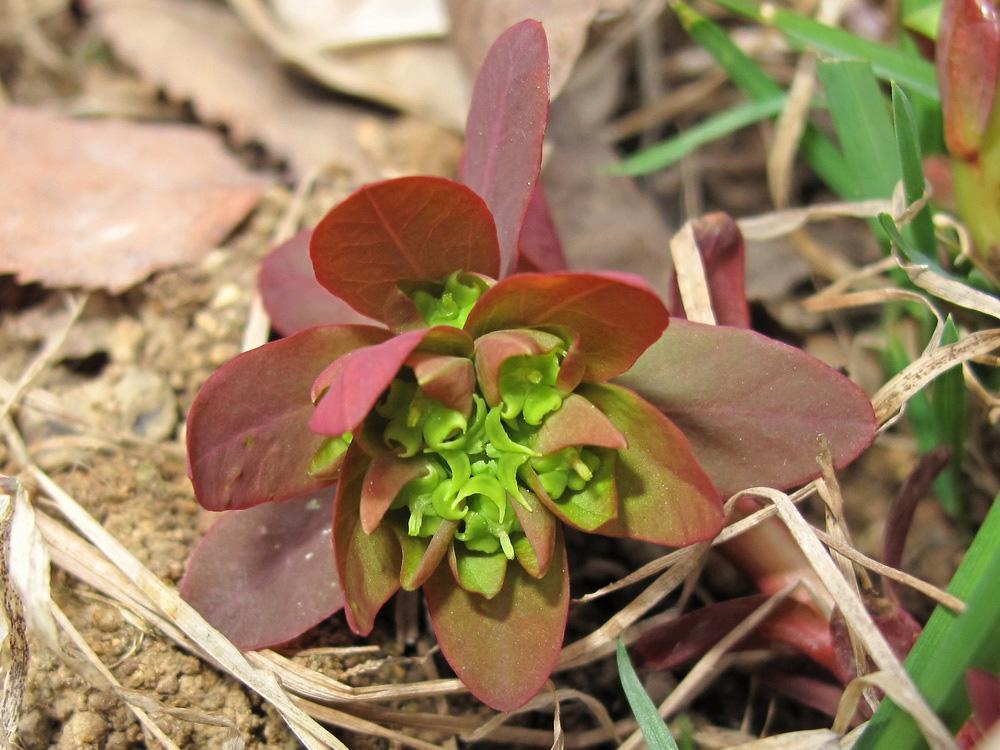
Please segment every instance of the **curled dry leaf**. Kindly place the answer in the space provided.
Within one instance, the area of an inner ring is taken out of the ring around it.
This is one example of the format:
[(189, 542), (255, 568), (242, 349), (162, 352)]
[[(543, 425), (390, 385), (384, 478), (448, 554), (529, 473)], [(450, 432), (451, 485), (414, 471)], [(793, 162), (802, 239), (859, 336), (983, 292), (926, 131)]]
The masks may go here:
[(226, 236), (255, 203), (266, 183), (248, 172), (226, 152), (215, 135), (183, 125), (142, 125), (116, 121), (72, 121), (38, 110), (11, 106), (0, 113), (0, 148), (6, 165), (0, 174), (0, 271), (17, 273), (21, 282), (39, 281), (48, 286), (77, 286), (121, 292), (156, 270), (197, 259)]

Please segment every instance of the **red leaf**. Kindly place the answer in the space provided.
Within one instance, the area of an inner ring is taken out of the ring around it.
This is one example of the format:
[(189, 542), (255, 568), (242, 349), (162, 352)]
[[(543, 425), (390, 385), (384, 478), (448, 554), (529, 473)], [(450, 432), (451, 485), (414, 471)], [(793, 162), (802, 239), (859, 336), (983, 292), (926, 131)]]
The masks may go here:
[(968, 693), (973, 706), (973, 710), (982, 730), (988, 732), (1000, 719), (1000, 677), (980, 669), (971, 668), (966, 671), (965, 680)]
[(501, 711), (512, 711), (522, 706), (541, 689), (555, 665), (562, 643), (569, 605), (569, 583), (564, 544), (560, 534), (547, 574), (539, 579), (532, 578), (517, 564), (509, 564), (504, 585), (499, 594), (489, 600), (459, 588), (448, 565), (440, 565), (424, 587), (430, 615), (442, 652), (459, 677), (480, 700)]
[(720, 495), (695, 458), (685, 437), (675, 426), (651, 405), (629, 390), (611, 385), (583, 384), (578, 392), (601, 410), (624, 435), (630, 447), (618, 452), (615, 478), (618, 495), (618, 516), (595, 531), (609, 536), (633, 538), (673, 546), (683, 546), (713, 538), (722, 527), (724, 517)]
[[(753, 595), (708, 605), (657, 627), (647, 633), (635, 644), (647, 667), (658, 670), (668, 670), (692, 663), (703, 655), (768, 599), (767, 595)], [(739, 644), (740, 648), (772, 646), (776, 643), (789, 645), (811, 657), (819, 663), (828, 666), (834, 662), (833, 645), (828, 621), (814, 608), (794, 599), (788, 599), (781, 605)]]
[(502, 34), (492, 46), (481, 68), (474, 88), (466, 129), (466, 143), (460, 179), (485, 199), (495, 220), (501, 261), (500, 272), (505, 276), (514, 268), (524, 217), (537, 182), (541, 163), (541, 149), (547, 121), (549, 101), (549, 67), (547, 41), (540, 23), (528, 20), (515, 25)]
[(240, 648), (247, 650), (274, 645), (294, 638), (328, 617), (343, 606), (343, 597), (337, 581), (332, 542), (334, 488), (330, 487), (315, 493), (282, 503), (268, 503), (246, 510), (228, 513), (218, 520), (193, 551), (180, 585), (181, 596)]
[[(750, 313), (745, 290), (745, 248), (743, 238), (735, 221), (725, 213), (716, 212), (694, 220), (692, 226), (697, 246), (702, 257), (715, 319), (718, 324), (742, 328), (750, 328)], [(670, 297), (670, 312), (672, 316), (687, 318), (681, 298), (676, 274), (674, 272)]]
[(747, 330), (675, 320), (670, 327), (619, 382), (634, 389), (669, 417), (690, 440), (696, 457), (725, 497), (750, 486), (788, 487), (806, 482), (817, 476), (818, 435), (823, 434), (828, 438), (837, 469), (852, 461), (874, 438), (875, 420), (870, 402), (861, 389), (831, 368), (802, 351)]
[(400, 491), (409, 481), (426, 473), (428, 465), (426, 459), (414, 458), (404, 459), (392, 454), (383, 454), (373, 458), (365, 474), (360, 500), (360, 519), (363, 530), (369, 534), (375, 530)]
[(382, 606), (400, 587), (401, 551), (395, 533), (384, 523), (367, 535), (361, 525), (360, 502), (366, 462), (361, 452), (352, 446), (346, 455), (334, 507), (333, 522), (336, 567), (345, 603), (345, 613), (348, 624), (355, 633), (364, 636), (372, 631), (375, 617)]
[(323, 435), (338, 436), (356, 429), (397, 374), (410, 355), (422, 345), (431, 351), (460, 352), (464, 347), (471, 351), (471, 342), (461, 330), (447, 327), (411, 331), (397, 335), (376, 345), (358, 349), (337, 360), (318, 376), (312, 390), (315, 396), (325, 390), (308, 423), (310, 429)]
[(538, 182), (533, 193), (525, 214), (518, 243), (517, 272), (558, 272), (567, 270), (567, 263), (554, 221), (552, 217), (542, 184)]
[(560, 408), (546, 419), (536, 434), (531, 447), (543, 456), (552, 454), (570, 446), (586, 445), (616, 449), (624, 449), (628, 447), (627, 441), (622, 434), (601, 411), (579, 394), (571, 394), (563, 402)]
[(313, 326), (337, 324), (368, 324), (379, 325), (378, 321), (359, 314), (342, 300), (334, 296), (317, 282), (309, 253), (309, 246), (312, 230), (303, 230), (286, 242), (271, 251), (262, 261), (258, 281), (258, 285), (264, 305), (271, 319), (273, 327), (287, 337)]
[(662, 302), (639, 278), (624, 274), (557, 273), (553, 274), (519, 274), (502, 281), (484, 293), (470, 315), (465, 327), (474, 338), (491, 331), (524, 327), (529, 328), (561, 327), (579, 335), (579, 342), (586, 360), (585, 380), (602, 381), (619, 375), (630, 367), (644, 350), (659, 338), (668, 322), (668, 314)]
[(988, 121), (997, 99), (998, 70), (1000, 70), (1000, 13), (995, 0), (945, 0), (942, 11), (936, 53), (937, 75), (945, 121), (945, 133), (948, 150), (958, 158), (971, 161), (977, 158)]
[(534, 493), (522, 487), (521, 492), (529, 507), (525, 508), (520, 502), (513, 502), (512, 506), (528, 541), (534, 551), (537, 570), (531, 571), (532, 576), (543, 577), (547, 571), (552, 558), (558, 525), (554, 516), (539, 500)]
[(473, 407), (473, 394), (475, 389), (476, 377), (472, 361), (466, 357), (458, 357), (447, 355), (416, 353), (409, 357), (406, 364), (413, 369), (418, 385), (425, 394), (448, 408), (458, 412), (467, 418), (471, 415)]
[(317, 279), (321, 285), (362, 314), (382, 320), (385, 306), (402, 281), (424, 281), (443, 282), (453, 271), (472, 271), (496, 278), (500, 270), (495, 225), (487, 206), (479, 196), (459, 183), (436, 177), (406, 177), (374, 184), (360, 189), (330, 211), (314, 230), (310, 251)]
[(391, 335), (386, 330), (368, 326), (331, 326), (315, 328), (245, 353), (230, 361), (208, 379), (196, 398), (189, 414), (187, 437), (189, 470), (198, 500), (204, 508), (217, 511), (247, 508), (264, 502), (286, 500), (329, 484), (329, 479), (318, 480), (308, 475), (309, 464), (324, 438), (309, 430), (308, 424), (314, 410), (310, 394), (313, 381), (330, 361), (349, 351), (378, 342)]

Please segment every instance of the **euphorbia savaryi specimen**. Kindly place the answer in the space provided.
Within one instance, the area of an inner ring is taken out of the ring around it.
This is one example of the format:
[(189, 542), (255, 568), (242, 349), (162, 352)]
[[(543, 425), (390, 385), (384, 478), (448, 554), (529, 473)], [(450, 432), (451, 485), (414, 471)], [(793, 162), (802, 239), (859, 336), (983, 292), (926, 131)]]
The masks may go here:
[[(237, 357), (209, 379), (192, 408), (188, 425), (190, 471), (198, 500), (207, 510), (235, 510), (217, 523), (193, 553), (181, 587), (183, 595), (244, 649), (275, 644), (301, 633), (343, 605), (350, 628), (368, 634), (381, 607), (398, 589), (422, 589), (443, 654), (473, 693), (495, 708), (512, 711), (534, 696), (551, 673), (562, 642), (569, 600), (564, 528), (677, 546), (710, 539), (723, 524), (720, 492), (758, 483), (786, 486), (812, 477), (815, 435), (827, 434), (839, 464), (851, 459), (872, 439), (873, 419), (869, 401), (848, 380), (801, 352), (744, 330), (679, 322), (669, 327), (666, 307), (641, 279), (627, 274), (572, 273), (561, 269), (561, 256), (537, 182), (547, 105), (547, 52), (540, 24), (526, 21), (505, 32), (489, 54), (474, 93), (462, 184), (439, 178), (406, 177), (364, 187), (332, 210), (310, 236), (311, 261), (318, 283), (352, 314), (372, 322), (315, 326)], [(682, 418), (693, 432), (690, 441), (663, 410)], [(629, 388), (609, 382), (628, 373)]]

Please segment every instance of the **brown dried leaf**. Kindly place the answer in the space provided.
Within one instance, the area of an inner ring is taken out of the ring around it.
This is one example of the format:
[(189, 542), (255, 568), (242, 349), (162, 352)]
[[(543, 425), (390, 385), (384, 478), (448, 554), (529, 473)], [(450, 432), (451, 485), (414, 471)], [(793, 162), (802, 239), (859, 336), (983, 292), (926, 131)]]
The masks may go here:
[(344, 104), (332, 105), (307, 92), (283, 71), (271, 52), (223, 6), (189, 0), (93, 0), (87, 4), (98, 30), (110, 39), (117, 53), (144, 76), (164, 86), (172, 97), (191, 100), (202, 119), (226, 123), (236, 141), (261, 141), (277, 155), (287, 159), (295, 172), (303, 174), (316, 167), (338, 166), (353, 172), (360, 181), (374, 180), (380, 176), (367, 157), (356, 146), (355, 131), (370, 115)]
[(195, 260), (218, 243), (253, 206), (265, 184), (228, 155), (213, 134), (184, 125), (143, 125), (113, 120), (68, 120), (40, 110), (12, 107), (0, 111), (0, 153), (4, 153), (5, 165), (0, 176), (0, 271), (17, 273), (20, 282), (40, 281), (48, 286), (76, 286), (120, 292), (161, 268)]

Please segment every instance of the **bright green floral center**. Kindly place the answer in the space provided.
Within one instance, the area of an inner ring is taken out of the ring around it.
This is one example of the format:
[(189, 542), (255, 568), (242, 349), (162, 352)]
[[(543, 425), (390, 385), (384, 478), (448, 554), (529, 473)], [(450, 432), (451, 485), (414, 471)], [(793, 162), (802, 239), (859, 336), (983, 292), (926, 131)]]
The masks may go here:
[(383, 419), (382, 441), (402, 458), (421, 456), (429, 459), (426, 475), (410, 481), (396, 497), (392, 509), (409, 512), (405, 527), (411, 537), (431, 537), (444, 520), (460, 522), (454, 538), (469, 551), (488, 554), (502, 553), (509, 561), (515, 558), (515, 545), (525, 535), (512, 504), (516, 502), (531, 511), (523, 492), (528, 486), (529, 466), (552, 501), (557, 500), (568, 490), (580, 490), (591, 480), (600, 462), (598, 456), (587, 448), (573, 447), (543, 457), (529, 446), (547, 416), (560, 408), (563, 398), (555, 388), (561, 351), (534, 356), (510, 356), (501, 367), (499, 380), (501, 401), (491, 408), (479, 392), (473, 395), (474, 408), (469, 418), (426, 396), (413, 381), (396, 378), (374, 412)]
[(455, 272), (449, 275), (440, 289), (431, 291), (417, 289), (410, 294), (412, 301), (429, 326), (451, 326), (459, 328), (463, 327), (473, 307), (487, 287), (486, 283), (480, 278), (459, 272)]

